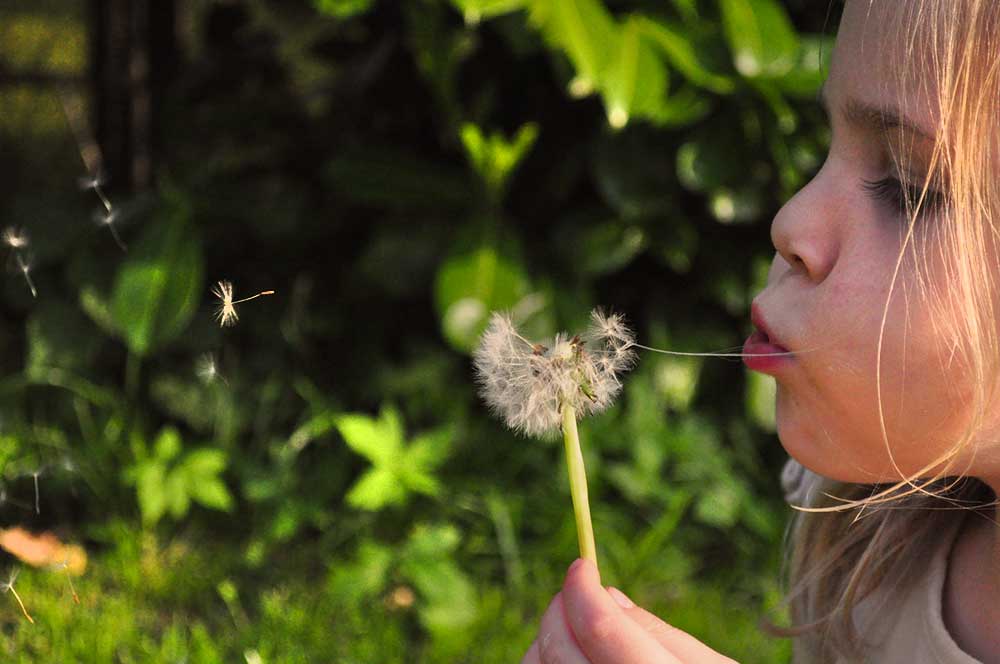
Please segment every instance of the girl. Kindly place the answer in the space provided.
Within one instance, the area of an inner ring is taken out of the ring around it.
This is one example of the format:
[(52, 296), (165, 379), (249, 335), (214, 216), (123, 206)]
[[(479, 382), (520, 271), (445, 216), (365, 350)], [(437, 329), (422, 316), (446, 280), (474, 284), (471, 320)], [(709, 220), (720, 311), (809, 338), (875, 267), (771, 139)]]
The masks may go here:
[[(775, 254), (766, 289), (753, 301), (752, 318), (758, 331), (745, 346), (789, 352), (746, 361), (777, 379), (777, 436), (794, 460), (783, 475), (792, 501), (800, 510), (789, 532), (791, 628), (771, 630), (794, 637), (795, 662), (1000, 663), (1000, 531), (993, 513), (1000, 481), (1000, 246), (1000, 2), (996, 0), (847, 0), (822, 97), (832, 130), (831, 150), (819, 173), (779, 211), (770, 230)], [(603, 588), (594, 565), (578, 559), (542, 619), (539, 636), (522, 661), (527, 664), (637, 664), (732, 661), (638, 607), (615, 588)]]

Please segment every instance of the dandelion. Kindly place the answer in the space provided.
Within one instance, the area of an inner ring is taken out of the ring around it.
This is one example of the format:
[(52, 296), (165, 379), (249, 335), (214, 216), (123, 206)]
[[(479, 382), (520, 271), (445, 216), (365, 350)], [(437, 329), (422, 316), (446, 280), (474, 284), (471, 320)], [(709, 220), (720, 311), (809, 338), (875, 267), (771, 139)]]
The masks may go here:
[(233, 326), (238, 320), (238, 315), (234, 305), (254, 299), (261, 296), (274, 294), (275, 290), (269, 290), (260, 292), (252, 296), (238, 300), (233, 301), (233, 287), (232, 283), (226, 280), (220, 280), (213, 288), (212, 292), (221, 302), (216, 311), (215, 315), (221, 326)]
[(19, 572), (19, 569), (14, 569), (10, 575), (8, 581), (0, 583), (0, 592), (7, 592), (8, 590), (12, 593), (19, 605), (23, 613), (30, 623), (34, 624), (34, 621), (27, 611), (20, 597), (13, 586)]
[(474, 353), (474, 365), (482, 396), (494, 413), (516, 432), (529, 436), (550, 436), (561, 428), (564, 440), (581, 555), (597, 562), (589, 507), (585, 472), (577, 428), (577, 417), (601, 412), (611, 405), (623, 387), (619, 375), (633, 367), (636, 358), (634, 336), (620, 315), (607, 315), (596, 309), (591, 315), (591, 322), (584, 334), (571, 337), (562, 333), (556, 335), (549, 346), (527, 340), (518, 333), (509, 316), (495, 312)]
[(619, 315), (608, 316), (596, 310), (591, 314), (591, 323), (585, 334), (572, 337), (561, 333), (556, 335), (550, 346), (530, 342), (519, 334), (508, 316), (498, 313), (494, 314), (474, 354), (474, 363), (483, 398), (494, 412), (515, 432), (533, 437), (553, 435), (561, 427), (564, 407), (571, 407), (582, 416), (598, 413), (610, 406), (622, 387), (619, 375), (630, 368), (635, 362), (634, 337)]

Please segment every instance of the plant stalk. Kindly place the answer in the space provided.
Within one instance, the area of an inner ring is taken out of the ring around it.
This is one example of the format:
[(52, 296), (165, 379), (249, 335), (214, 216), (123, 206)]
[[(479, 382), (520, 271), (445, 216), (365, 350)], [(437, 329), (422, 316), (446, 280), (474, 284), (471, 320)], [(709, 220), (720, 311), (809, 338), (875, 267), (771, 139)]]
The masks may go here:
[(577, 529), (581, 557), (589, 559), (597, 566), (597, 556), (589, 505), (585, 468), (578, 434), (575, 410), (571, 405), (562, 404), (562, 424), (571, 494)]

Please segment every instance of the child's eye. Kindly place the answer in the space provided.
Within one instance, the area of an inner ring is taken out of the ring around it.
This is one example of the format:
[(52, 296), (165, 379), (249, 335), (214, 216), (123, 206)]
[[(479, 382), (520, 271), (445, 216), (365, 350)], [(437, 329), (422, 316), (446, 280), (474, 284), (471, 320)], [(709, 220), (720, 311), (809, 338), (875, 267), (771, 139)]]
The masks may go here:
[[(907, 209), (907, 200), (911, 207), (915, 206), (920, 197), (921, 192), (919, 188), (909, 187), (905, 189), (897, 178), (887, 177), (873, 182), (862, 178), (864, 188), (877, 200), (881, 200), (890, 203), (899, 214), (905, 214)], [(944, 205), (944, 197), (942, 193), (929, 188), (926, 192), (925, 198), (921, 207), (920, 216), (939, 210)]]

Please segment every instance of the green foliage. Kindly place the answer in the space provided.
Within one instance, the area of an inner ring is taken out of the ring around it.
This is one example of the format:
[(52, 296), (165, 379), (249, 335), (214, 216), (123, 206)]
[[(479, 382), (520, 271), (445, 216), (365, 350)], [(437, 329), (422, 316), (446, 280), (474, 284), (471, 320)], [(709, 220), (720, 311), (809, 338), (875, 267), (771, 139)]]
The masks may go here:
[(519, 129), (510, 142), (497, 132), (485, 137), (480, 128), (473, 124), (467, 123), (461, 127), (461, 138), (469, 159), (484, 184), (487, 195), (491, 201), (501, 201), (505, 192), (506, 185), (513, 171), (531, 148), (538, 136), (538, 126), (532, 123), (526, 124)]
[(435, 496), (442, 490), (433, 472), (445, 460), (454, 432), (447, 426), (416, 437), (408, 444), (404, 443), (402, 424), (398, 412), (392, 407), (384, 406), (378, 419), (358, 414), (341, 415), (336, 418), (336, 426), (350, 448), (370, 461), (372, 465), (351, 488), (346, 497), (348, 503), (361, 509), (378, 510), (388, 506), (405, 504), (411, 492)]
[(137, 463), (125, 471), (127, 482), (135, 484), (142, 520), (147, 526), (154, 526), (168, 511), (174, 519), (181, 519), (187, 514), (192, 500), (210, 509), (229, 511), (233, 508), (233, 498), (219, 475), (226, 469), (227, 461), (226, 455), (221, 449), (201, 448), (182, 453), (182, 442), (178, 430), (169, 427), (161, 430), (153, 444), (152, 455), (141, 452)]
[(121, 266), (116, 277), (111, 303), (111, 310), (116, 329), (133, 353), (143, 355), (172, 340), (184, 330), (193, 315), (196, 305), (196, 294), (202, 291), (202, 264), (200, 240), (190, 220), (190, 204), (175, 193), (163, 220), (151, 226), (143, 235), (128, 259)]

